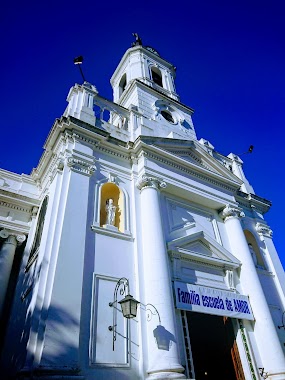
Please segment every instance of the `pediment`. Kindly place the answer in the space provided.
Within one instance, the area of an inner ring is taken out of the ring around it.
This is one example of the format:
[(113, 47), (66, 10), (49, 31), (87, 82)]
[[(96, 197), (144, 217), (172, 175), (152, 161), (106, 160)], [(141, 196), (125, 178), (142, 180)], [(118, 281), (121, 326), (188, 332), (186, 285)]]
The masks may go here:
[(207, 172), (209, 176), (213, 175), (235, 183), (240, 186), (243, 182), (227, 168), (219, 162), (212, 156), (203, 149), (198, 142), (192, 141), (186, 141), (171, 139), (153, 139), (152, 145), (167, 153), (172, 156), (173, 162), (176, 158), (179, 160), (184, 160), (186, 164), (189, 163), (190, 165)]
[(238, 259), (222, 246), (209, 236), (203, 231), (200, 231), (190, 235), (176, 239), (168, 243), (168, 249), (171, 256), (179, 257), (183, 260), (188, 260), (198, 262), (202, 264), (222, 267), (226, 269), (235, 269), (240, 267), (241, 263)]

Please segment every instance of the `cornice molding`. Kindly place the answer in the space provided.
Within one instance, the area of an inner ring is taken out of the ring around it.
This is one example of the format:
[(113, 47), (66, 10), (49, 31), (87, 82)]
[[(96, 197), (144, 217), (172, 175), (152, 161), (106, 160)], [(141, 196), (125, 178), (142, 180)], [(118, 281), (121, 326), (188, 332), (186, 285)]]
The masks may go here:
[(131, 53), (135, 54), (135, 53), (139, 54), (141, 58), (143, 57), (147, 59), (151, 59), (152, 61), (156, 61), (160, 62), (161, 65), (165, 66), (168, 70), (172, 68), (173, 66), (170, 62), (160, 56), (154, 55), (150, 51), (146, 50), (145, 46), (139, 45), (140, 46), (135, 46), (130, 48), (125, 52), (118, 65), (110, 80), (113, 86), (113, 84), (115, 79), (118, 74), (122, 70), (122, 66), (126, 64), (125, 63), (126, 61), (128, 65), (128, 61), (127, 58)]
[(10, 180), (15, 181), (19, 183), (27, 183), (30, 185), (35, 185), (35, 182), (31, 176), (32, 175), (22, 173), (22, 174), (15, 173), (4, 169), (0, 168), (0, 179), (2, 179), (4, 183), (3, 184), (2, 186), (6, 188), (9, 188), (10, 186), (7, 182), (6, 180)]
[(19, 211), (24, 212), (30, 214), (32, 214), (32, 208), (30, 207), (23, 207), (23, 206), (11, 203), (0, 200), (0, 206)]
[[(106, 133), (103, 136), (97, 132), (103, 132), (97, 128), (93, 128), (92, 132), (96, 135), (93, 137), (88, 136), (83, 133), (72, 128), (72, 133), (72, 137), (79, 141), (83, 141), (91, 145), (96, 150), (119, 157), (126, 160), (129, 160), (129, 154), (122, 151), (129, 149), (129, 145), (123, 141), (122, 141), (110, 136), (109, 132), (102, 131)], [(74, 126), (78, 126), (77, 125), (74, 121)], [(114, 146), (114, 150), (112, 149)], [(80, 122), (80, 120), (77, 121)]]
[(170, 154), (178, 155), (179, 158), (180, 154), (183, 159), (186, 155), (186, 157), (190, 157), (195, 161), (196, 161), (198, 165), (200, 165), (206, 169), (209, 170), (211, 170), (202, 160), (201, 158), (196, 156), (190, 149), (188, 150), (175, 150), (171, 149), (173, 150), (168, 150), (166, 151), (172, 153)]
[[(228, 268), (228, 267), (237, 268), (241, 266), (241, 262), (227, 250), (216, 240), (207, 235), (204, 231), (200, 230), (200, 231), (172, 240), (167, 243), (168, 251), (171, 252), (181, 254), (187, 258), (194, 259), (195, 261), (208, 262), (213, 263), (218, 266)], [(211, 254), (209, 255), (199, 252), (191, 249), (191, 245), (198, 243), (202, 245)], [(217, 257), (212, 257), (215, 255)]]
[(33, 178), (35, 179), (39, 189), (41, 189), (46, 186), (44, 185), (47, 183), (51, 183), (53, 178), (52, 175), (54, 167), (55, 167), (58, 160), (58, 155), (55, 153), (49, 152), (46, 156), (46, 158), (47, 162), (41, 162), (41, 167), (37, 167), (37, 168), (33, 170)]
[(110, 147), (102, 146), (104, 145), (100, 145), (96, 147), (97, 149), (98, 150), (102, 152), (113, 156), (118, 157), (124, 160), (129, 161), (131, 160), (131, 158), (129, 154), (125, 154), (116, 151), (117, 147), (117, 145), (114, 145), (114, 150)]
[[(165, 158), (161, 156), (159, 156), (151, 152), (146, 152), (144, 149), (144, 155), (155, 160), (163, 163), (171, 167), (179, 170), (190, 175), (217, 186), (221, 188), (223, 188), (232, 192), (236, 192), (237, 188), (237, 185), (234, 186), (228, 185), (210, 177), (198, 171), (198, 167), (197, 170), (187, 167), (188, 166), (192, 164), (188, 161), (187, 164), (183, 165), (182, 164), (178, 164)], [(202, 170), (208, 170), (202, 167), (201, 167)], [(216, 173), (210, 172), (214, 174)]]
[(55, 143), (55, 148), (54, 146), (52, 150), (45, 146), (46, 149), (41, 157), (39, 162), (36, 168), (34, 168), (31, 174), (33, 178), (36, 182), (39, 189), (41, 190), (47, 186), (51, 183), (54, 177), (54, 170), (58, 160), (60, 153), (65, 142), (66, 138), (65, 134), (60, 131), (59, 138)]
[[(223, 164), (206, 152), (202, 146), (197, 142), (193, 140), (184, 141), (180, 140), (149, 136), (140, 136), (135, 140), (134, 145), (136, 150), (142, 149), (150, 151), (154, 154), (159, 154), (160, 157), (168, 158), (171, 162), (189, 167), (190, 166), (194, 166), (194, 170), (199, 172), (202, 174), (206, 172), (206, 177), (210, 177), (214, 180), (218, 181), (219, 184), (223, 183), (233, 191), (236, 193), (239, 189), (243, 182), (226, 168)], [(178, 154), (185, 154), (192, 158), (197, 164), (180, 155)]]
[(56, 175), (56, 174), (61, 173), (63, 172), (64, 166), (64, 159), (62, 157), (58, 157), (56, 161), (53, 166), (52, 165), (49, 171), (49, 179), (50, 183), (52, 183)]
[[(0, 196), (2, 197), (1, 202), (17, 206), (18, 207), (22, 207), (26, 210), (27, 206), (33, 207), (34, 206), (38, 206), (40, 202), (36, 196), (34, 198), (19, 194), (9, 190), (6, 190), (0, 189)], [(17, 204), (13, 203), (15, 202), (19, 203)]]
[(6, 229), (9, 230), (17, 231), (17, 233), (24, 234), (28, 234), (30, 231), (30, 222), (24, 223), (26, 222), (19, 222), (14, 220), (12, 221), (1, 217), (0, 220), (0, 228)]
[(270, 201), (258, 196), (254, 194), (250, 194), (242, 192), (243, 191), (238, 190), (236, 194), (236, 198), (238, 202), (238, 203), (242, 205), (248, 209), (256, 209), (256, 211), (260, 211), (263, 214), (267, 212), (270, 208), (272, 204)]
[[(93, 174), (96, 169), (94, 162), (90, 162), (90, 160), (79, 157), (77, 155), (73, 155), (73, 152), (68, 149), (69, 144), (73, 144), (77, 140), (87, 141), (88, 140), (77, 133), (75, 133), (73, 127), (72, 129), (61, 132), (59, 136), (59, 140), (56, 145), (54, 153), (50, 151), (48, 156), (43, 155), (40, 161), (41, 165), (36, 168), (33, 173), (34, 177), (38, 179), (38, 183), (40, 188), (45, 187), (53, 181), (57, 173), (62, 173), (65, 165), (66, 165), (73, 171), (90, 176)], [(99, 141), (93, 140), (87, 142), (93, 145), (97, 145)], [(45, 159), (49, 161), (45, 163), (43, 162)], [(82, 153), (78, 152), (79, 156)]]
[(116, 238), (129, 241), (134, 241), (134, 240), (133, 236), (129, 233), (125, 233), (118, 231), (116, 231), (99, 226), (95, 225), (91, 225), (91, 230), (100, 234)]
[(169, 251), (169, 257), (172, 259), (178, 259), (182, 261), (191, 262), (196, 264), (200, 266), (205, 266), (215, 268), (221, 270), (232, 270), (236, 269), (240, 267), (240, 265), (211, 257), (204, 256), (194, 252), (188, 251), (187, 253), (174, 251), (170, 250), (172, 251)]
[[(90, 162), (90, 160), (82, 158), (80, 151), (77, 155), (73, 155), (72, 151), (68, 151), (67, 146), (75, 141), (82, 141), (92, 146), (95, 151), (99, 151), (127, 161), (131, 160), (129, 152), (124, 153), (123, 150), (128, 150), (130, 146), (123, 147), (124, 143), (120, 141), (120, 145), (118, 145), (118, 140), (111, 137), (106, 132), (106, 136), (97, 135), (96, 137), (92, 138), (76, 130), (76, 125), (75, 122), (69, 130), (60, 131), (59, 140), (56, 146), (56, 152), (49, 151), (44, 153), (37, 168), (33, 170), (33, 177), (37, 184), (41, 188), (52, 182), (56, 174), (61, 172), (66, 164), (73, 171), (90, 176), (93, 174), (96, 169), (94, 162)], [(99, 132), (93, 127), (93, 133)], [(71, 118), (75, 120), (77, 123), (77, 119)], [(49, 182), (46, 183), (47, 178)]]
[[(164, 98), (169, 102), (175, 104), (176, 107), (184, 112), (190, 114), (191, 116), (194, 112), (193, 108), (190, 107), (171, 97), (166, 93), (158, 90), (158, 89), (148, 85), (140, 80), (138, 79), (133, 79), (132, 83), (130, 87), (130, 91), (132, 87), (139, 86), (137, 87), (141, 86), (142, 88), (150, 90), (150, 91), (155, 93), (159, 98)], [(173, 93), (175, 97), (176, 96), (179, 97), (178, 93)]]

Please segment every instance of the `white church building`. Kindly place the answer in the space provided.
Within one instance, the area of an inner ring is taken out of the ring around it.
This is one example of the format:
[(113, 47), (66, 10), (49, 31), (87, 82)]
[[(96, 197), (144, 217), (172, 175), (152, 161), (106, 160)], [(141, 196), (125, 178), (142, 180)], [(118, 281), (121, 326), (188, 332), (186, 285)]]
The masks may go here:
[(285, 275), (272, 240), (272, 232), (263, 216), (271, 206), (270, 202), (256, 194), (244, 174), (241, 159), (233, 153), (225, 156), (217, 152), (209, 140), (197, 138), (192, 119), (193, 108), (181, 103), (175, 87), (175, 67), (149, 46), (144, 46), (137, 35), (136, 40), (122, 57), (111, 79), (113, 101), (102, 98), (95, 87), (88, 82), (73, 85), (67, 97), (68, 105), (61, 118), (56, 120), (47, 137), (43, 154), (36, 168), (29, 175), (0, 170), (0, 251), (1, 379), (84, 380), (192, 379), (233, 380), (285, 379)]

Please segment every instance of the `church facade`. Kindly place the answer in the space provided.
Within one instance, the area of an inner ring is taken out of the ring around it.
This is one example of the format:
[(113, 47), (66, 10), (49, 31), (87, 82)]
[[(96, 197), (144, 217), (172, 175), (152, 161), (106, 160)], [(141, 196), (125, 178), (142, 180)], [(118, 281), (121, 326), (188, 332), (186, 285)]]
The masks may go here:
[[(272, 232), (263, 216), (271, 206), (269, 201), (255, 194), (242, 169), (242, 160), (233, 153), (225, 156), (217, 152), (209, 141), (197, 138), (192, 119), (193, 109), (181, 103), (175, 87), (175, 67), (150, 47), (143, 46), (138, 36), (136, 42), (126, 51), (112, 77), (113, 102), (101, 97), (96, 88), (88, 82), (72, 87), (67, 97), (68, 105), (62, 117), (56, 120), (46, 140), (42, 157), (30, 175), (20, 175), (0, 169), (0, 288), (1, 338), (1, 373), (8, 379), (188, 379), (285, 379), (285, 331), (284, 322), (285, 298), (285, 275), (272, 240)], [(128, 306), (129, 299), (134, 303), (124, 316), (120, 307)]]

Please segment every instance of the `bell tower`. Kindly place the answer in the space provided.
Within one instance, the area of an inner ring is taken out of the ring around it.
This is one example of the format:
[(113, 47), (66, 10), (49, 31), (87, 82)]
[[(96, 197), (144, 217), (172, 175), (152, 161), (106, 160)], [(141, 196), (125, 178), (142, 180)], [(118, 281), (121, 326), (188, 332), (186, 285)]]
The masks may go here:
[(153, 48), (149, 46), (143, 46), (140, 38), (136, 34), (136, 42), (133, 43), (131, 48), (126, 51), (114, 73), (110, 81), (113, 89), (113, 101), (127, 107), (130, 96), (130, 90), (135, 80), (137, 80), (179, 102), (179, 97), (176, 92), (174, 82), (176, 74), (176, 69), (171, 63), (160, 57), (159, 53)]
[(137, 130), (135, 133), (135, 138), (140, 134), (153, 135), (153, 136), (173, 138), (181, 138), (189, 140), (196, 140), (196, 136), (192, 120), (193, 109), (181, 103), (179, 96), (176, 92), (175, 83), (176, 69), (174, 65), (162, 58), (158, 52), (153, 48), (149, 46), (144, 46), (139, 36), (134, 32), (136, 40), (123, 56), (110, 80), (113, 90), (113, 101), (123, 107), (139, 113), (143, 119), (142, 125), (146, 127), (141, 133)]

